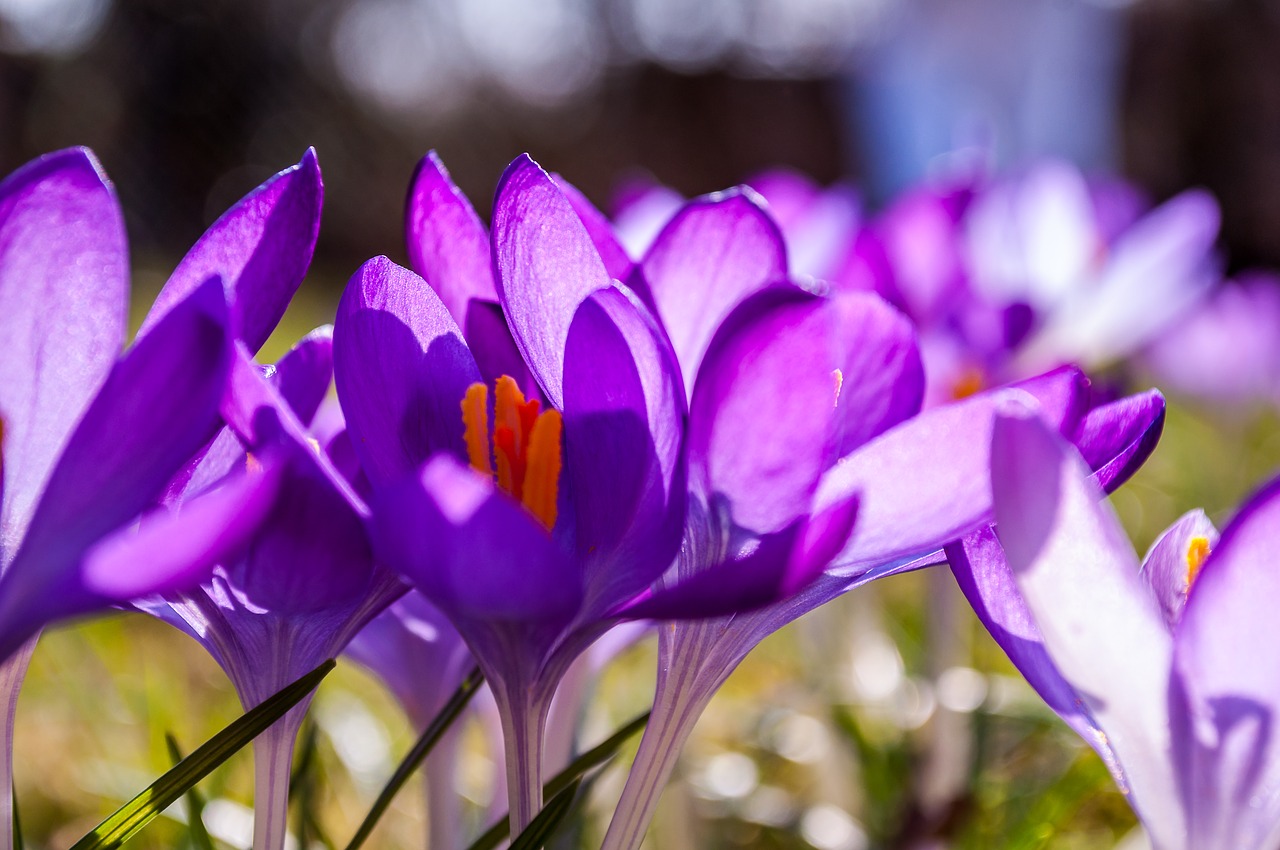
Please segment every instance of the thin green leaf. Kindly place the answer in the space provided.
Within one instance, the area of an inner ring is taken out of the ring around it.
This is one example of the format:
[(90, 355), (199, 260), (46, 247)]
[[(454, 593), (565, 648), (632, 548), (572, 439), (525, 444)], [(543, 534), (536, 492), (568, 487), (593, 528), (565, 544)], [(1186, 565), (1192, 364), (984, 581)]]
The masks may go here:
[[(621, 727), (605, 741), (580, 755), (572, 762), (544, 785), (544, 798), (553, 799), (588, 772), (600, 766), (612, 758), (626, 741), (644, 727), (648, 720), (651, 712), (646, 712)], [(468, 850), (492, 850), (509, 836), (509, 815), (505, 815), (472, 844)]]
[(582, 779), (575, 779), (551, 799), (511, 844), (509, 850), (537, 850), (544, 845), (571, 811)]
[(278, 720), (315, 688), (336, 664), (331, 658), (239, 718), (200, 747), (75, 844), (71, 850), (111, 850), (120, 846), (198, 782)]
[[(188, 814), (187, 816), (188, 836), (192, 846), (198, 850), (215, 850), (212, 840), (203, 824), (203, 812), (205, 804), (203, 796), (193, 785), (186, 794)], [(166, 732), (165, 737), (167, 748), (171, 758), (175, 765), (180, 764), (184, 756), (175, 737), (170, 732)]]
[(24, 842), (22, 836), (17, 797), (15, 788), (12, 797), (12, 808), (13, 846), (14, 850), (24, 850)]
[(295, 756), (295, 764), (291, 774), (288, 793), (290, 802), (292, 803), (303, 787), (308, 774), (315, 762), (317, 754), (318, 734), (315, 723), (308, 721), (304, 726)]
[(346, 848), (346, 850), (355, 850), (365, 842), (395, 796), (434, 747), (438, 740), (457, 718), (484, 681), (483, 676), (477, 666), (468, 674), (448, 702), (435, 717), (390, 778)]

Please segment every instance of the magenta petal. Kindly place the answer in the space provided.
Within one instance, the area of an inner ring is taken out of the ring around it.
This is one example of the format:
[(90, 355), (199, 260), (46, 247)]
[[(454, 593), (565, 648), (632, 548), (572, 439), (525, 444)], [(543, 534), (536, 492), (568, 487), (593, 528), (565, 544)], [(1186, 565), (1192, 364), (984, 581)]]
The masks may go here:
[(682, 369), (687, 392), (691, 394), (703, 358), (721, 322), (745, 299), (771, 284), (787, 279), (787, 257), (782, 235), (752, 190), (742, 188), (689, 201), (670, 221), (654, 241), (643, 261), (643, 271), (663, 325), (668, 333)]
[(1247, 502), (1225, 530), (1191, 589), (1175, 638), (1175, 668), (1184, 689), (1195, 728), (1174, 743), (1188, 762), (1183, 799), (1191, 810), (1191, 846), (1269, 847), (1280, 815), (1280, 800), (1272, 791), (1280, 780), (1280, 738), (1275, 734), (1280, 717), (1280, 652), (1277, 647), (1276, 599), (1280, 599), (1280, 573), (1275, 569), (1276, 544), (1280, 537), (1280, 484), (1273, 480)]
[(186, 255), (163, 288), (138, 333), (147, 334), (161, 317), (211, 275), (222, 277), (231, 307), (231, 333), (255, 352), (264, 343), (281, 318), (310, 265), (319, 231), (323, 186), (314, 150), (309, 149), (298, 164), (277, 174), (233, 206), (216, 221)]
[(708, 350), (693, 393), (689, 422), (689, 450), (691, 481), (708, 498), (714, 494), (727, 499), (733, 522), (757, 533), (778, 531), (807, 509), (818, 480), (832, 459), (836, 400), (836, 317), (830, 302), (785, 284), (758, 294), (730, 315)]
[(498, 187), (493, 214), (492, 247), (499, 297), (515, 342), (554, 407), (563, 407), (563, 357), (569, 329), (579, 304), (592, 292), (611, 286), (611, 279), (586, 228), (558, 185), (525, 154), (510, 164)]
[(1004, 397), (1032, 397), (1038, 404), (1042, 416), (1070, 434), (1077, 428), (1087, 386), (1079, 370), (1062, 369), (1006, 389), (989, 391), (958, 402), (927, 410), (903, 422), (842, 459), (823, 476), (816, 500), (820, 506), (833, 504), (853, 493), (861, 493), (859, 520), (850, 543), (834, 561), (841, 571), (856, 572), (862, 568), (932, 552), (992, 521), (989, 475), (991, 429), (996, 407)]
[(565, 352), (564, 385), (565, 457), (564, 480), (573, 503), (576, 550), (590, 563), (600, 563), (603, 569), (592, 577), (594, 595), (607, 601), (641, 590), (659, 576), (677, 552), (683, 528), (686, 486), (683, 462), (684, 393), (671, 351), (655, 322), (626, 291), (616, 288), (595, 292), (582, 303), (572, 323)]
[(129, 281), (127, 248), (123, 222), (115, 194), (89, 150), (78, 148), (49, 154), (26, 165), (0, 183), (0, 340), (0, 450), (3, 454), (3, 515), (0, 519), (0, 564), (6, 560), (29, 520), (42, 487), (66, 439), (112, 367), (123, 345)]
[(269, 512), (280, 482), (281, 464), (271, 463), (232, 476), (215, 489), (184, 501), (176, 511), (157, 509), (143, 516), (140, 525), (109, 536), (88, 551), (81, 567), (80, 579), (86, 589), (98, 596), (121, 603), (152, 594), (166, 594), (188, 590), (204, 580), (213, 566), (239, 553)]
[(633, 266), (633, 263), (617, 237), (611, 224), (605, 216), (574, 186), (557, 174), (554, 178), (586, 228), (610, 276), (617, 281), (627, 281)]
[(907, 318), (878, 296), (862, 292), (846, 292), (833, 297), (845, 352), (842, 358), (839, 397), (836, 415), (839, 440), (838, 455), (842, 456), (920, 411), (924, 392), (924, 373), (914, 327)]
[(979, 619), (1014, 665), (1047, 704), (1078, 734), (1097, 751), (1122, 789), (1126, 788), (1126, 781), (1104, 733), (1080, 696), (1063, 678), (1046, 651), (1038, 628), (1019, 590), (993, 528), (988, 527), (967, 536), (960, 542), (946, 547), (947, 558), (957, 582)]
[(497, 295), (493, 280), (488, 234), (471, 204), (455, 184), (435, 151), (430, 151), (419, 163), (410, 186), (406, 209), (406, 241), (411, 268), (429, 283), (460, 327), (466, 327), (471, 306), (475, 301), (497, 302)]
[(1112, 492), (1124, 483), (1148, 458), (1158, 442), (1162, 432), (1165, 418), (1165, 399), (1157, 390), (1126, 397), (1090, 410), (1085, 416), (1078, 431), (1072, 440), (1094, 473), (1098, 486), (1107, 492)]
[(455, 618), (459, 617), (489, 621), (568, 621), (582, 600), (581, 578), (574, 564), (531, 515), (487, 479), (444, 454), (430, 459), (418, 474), (402, 478), (376, 496), (373, 530), (379, 560), (408, 577), (429, 599)]
[[(1208, 548), (1216, 547), (1219, 539), (1218, 531), (1202, 510), (1194, 510), (1184, 515), (1162, 533), (1149, 550), (1142, 564), (1142, 574), (1150, 586), (1164, 614), (1167, 624), (1172, 631), (1180, 620), (1192, 579), (1191, 545), (1194, 538), (1203, 538), (1203, 545)], [(1195, 557), (1201, 557), (1206, 553), (1200, 552)]]
[(465, 457), (461, 403), (468, 386), (482, 378), (457, 326), (439, 298), (421, 278), (381, 256), (369, 261), (353, 277), (339, 303), (334, 335), (336, 383), (353, 442), (371, 481), (377, 486), (414, 470), (432, 453), (443, 450)]

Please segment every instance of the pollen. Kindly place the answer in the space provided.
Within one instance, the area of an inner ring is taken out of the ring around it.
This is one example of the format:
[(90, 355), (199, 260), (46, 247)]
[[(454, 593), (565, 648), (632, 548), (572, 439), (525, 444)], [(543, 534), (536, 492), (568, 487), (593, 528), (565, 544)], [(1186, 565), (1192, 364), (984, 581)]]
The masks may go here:
[(1208, 538), (1204, 536), (1197, 536), (1189, 539), (1186, 556), (1187, 572), (1187, 586), (1191, 587), (1201, 570), (1204, 562), (1210, 553), (1210, 543)]
[(548, 530), (554, 526), (557, 515), (558, 483), (562, 465), (561, 445), (562, 419), (558, 410), (541, 411), (538, 399), (526, 400), (514, 379), (504, 375), (495, 382), (492, 431), (490, 431), (487, 403), (489, 390), (482, 382), (470, 385), (461, 404), (465, 440), (470, 465), (477, 471), (496, 479), (498, 487), (520, 501)]
[(841, 369), (837, 368), (832, 371), (832, 375), (834, 390), (834, 397), (833, 406), (838, 406), (841, 391), (843, 383), (843, 374)]
[(953, 383), (951, 390), (952, 400), (962, 400), (979, 392), (985, 387), (985, 374), (981, 369), (975, 366), (969, 366), (962, 370)]

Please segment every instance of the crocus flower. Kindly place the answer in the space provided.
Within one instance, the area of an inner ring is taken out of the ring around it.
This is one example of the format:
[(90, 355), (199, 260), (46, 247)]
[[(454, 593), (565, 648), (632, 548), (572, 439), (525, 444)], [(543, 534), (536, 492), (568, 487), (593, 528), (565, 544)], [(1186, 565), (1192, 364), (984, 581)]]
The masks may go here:
[(1081, 458), (1025, 407), (1003, 409), (994, 428), (991, 471), (998, 536), (986, 530), (949, 550), (955, 574), (983, 623), (1036, 690), (1100, 754), (1144, 824), (1156, 850), (1184, 848), (1273, 848), (1280, 837), (1280, 753), (1270, 730), (1280, 709), (1280, 664), (1265, 638), (1276, 621), (1274, 610), (1280, 591), (1272, 561), (1280, 520), (1280, 481), (1269, 484), (1245, 504), (1220, 537), (1203, 513), (1191, 512), (1167, 529), (1140, 564)]
[[(405, 591), (404, 583), (374, 562), (365, 527), (369, 510), (329, 454), (340, 451), (344, 433), (328, 434), (307, 429), (331, 383), (331, 343), (327, 327), (308, 336), (266, 376), (251, 360), (240, 343), (224, 413), (229, 423), (198, 463), (170, 505), (180, 510), (187, 495), (243, 466), (262, 466), (280, 481), (261, 527), (249, 538), (243, 553), (218, 563), (210, 579), (195, 589), (141, 601), (138, 606), (195, 637), (223, 668), (248, 710), (329, 658), (335, 658), (365, 624)], [(303, 701), (255, 740), (255, 849), (276, 850), (284, 846), (290, 771), (294, 741), (310, 700)]]
[(11, 842), (9, 749), (16, 696), (39, 629), (49, 621), (122, 603), (134, 596), (194, 581), (256, 524), (272, 485), (268, 476), (238, 475), (192, 501), (179, 515), (148, 514), (136, 528), (132, 522), (155, 503), (168, 480), (213, 433), (231, 359), (222, 264), (212, 263), (191, 276), (121, 358), (128, 297), (128, 264), (122, 217), (113, 191), (89, 151), (74, 149), (50, 154), (25, 166), (0, 184), (0, 359), (0, 419), (3, 423), (3, 511), (0, 515), (0, 658), (7, 659), (0, 670), (7, 724), (3, 741), (0, 846)]
[(1252, 403), (1277, 403), (1280, 399), (1280, 336), (1275, 332), (1280, 326), (1280, 277), (1270, 272), (1250, 271), (1219, 287), (1196, 309), (1169, 326), (1142, 355), (1143, 364), (1156, 376), (1157, 382), (1166, 389), (1209, 401), (1242, 405)]

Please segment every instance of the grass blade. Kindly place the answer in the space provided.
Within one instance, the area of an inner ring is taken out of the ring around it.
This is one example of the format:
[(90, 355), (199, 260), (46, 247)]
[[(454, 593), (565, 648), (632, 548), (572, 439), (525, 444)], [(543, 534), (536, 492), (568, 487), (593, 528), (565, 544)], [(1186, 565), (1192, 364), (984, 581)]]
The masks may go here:
[[(187, 810), (188, 837), (192, 846), (198, 850), (216, 850), (203, 822), (203, 813), (205, 802), (201, 793), (193, 786), (187, 791)], [(167, 747), (171, 758), (175, 765), (180, 764), (184, 757), (176, 739), (171, 732), (166, 732), (165, 737)]]
[(432, 721), (389, 779), (345, 850), (355, 850), (365, 842), (395, 796), (426, 757), (440, 738), (461, 713), (485, 679), (478, 668), (473, 668), (450, 699)]
[(74, 845), (70, 850), (111, 850), (120, 846), (138, 832), (163, 810), (180, 798), (192, 787), (279, 719), (316, 687), (335, 665), (334, 660), (328, 660), (233, 722), (109, 817)]
[[(649, 719), (650, 712), (646, 712), (621, 727), (602, 743), (580, 755), (572, 762), (544, 785), (544, 797), (554, 801), (564, 790), (572, 786), (576, 789), (583, 775), (610, 760), (627, 740), (642, 729)], [(471, 845), (469, 850), (494, 850), (509, 834), (509, 816), (504, 816)]]
[(573, 780), (550, 800), (530, 823), (511, 844), (509, 850), (537, 850), (545, 844), (572, 809), (576, 795), (582, 780), (578, 778)]

